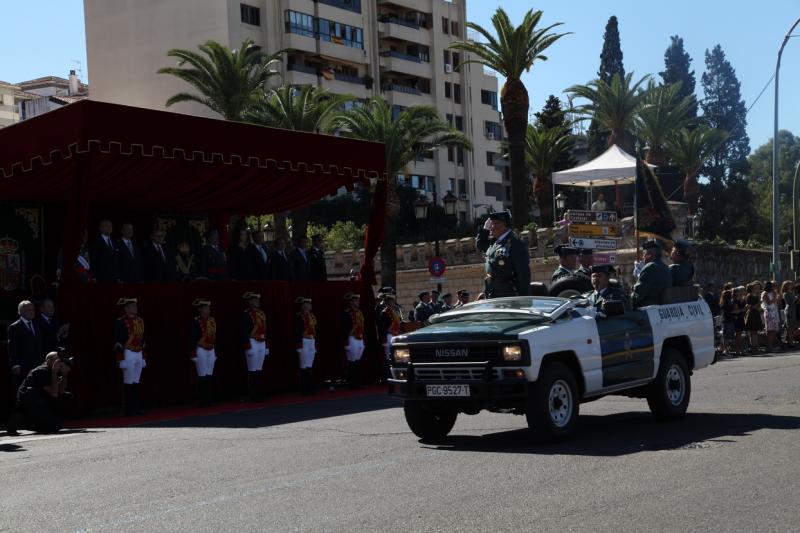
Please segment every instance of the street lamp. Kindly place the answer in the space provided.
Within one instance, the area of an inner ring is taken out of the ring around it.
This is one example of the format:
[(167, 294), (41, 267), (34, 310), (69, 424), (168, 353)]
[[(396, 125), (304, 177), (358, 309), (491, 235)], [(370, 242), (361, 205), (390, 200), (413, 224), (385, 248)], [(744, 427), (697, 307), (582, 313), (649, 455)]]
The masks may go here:
[(427, 200), (421, 196), (413, 202), (415, 217), (418, 220), (423, 220), (427, 218), (428, 206), (429, 204)]
[(773, 248), (772, 252), (773, 272), (773, 279), (779, 282), (780, 274), (779, 235), (779, 142), (778, 115), (779, 89), (779, 75), (782, 53), (795, 28), (800, 24), (800, 18), (798, 18), (787, 33), (780, 47), (777, 58), (774, 80), (775, 87), (774, 110), (773, 164), (773, 195), (772, 202), (773, 214), (772, 218), (773, 226)]
[(458, 198), (451, 192), (453, 191), (448, 191), (446, 195), (442, 199), (444, 206), (445, 214), (448, 216), (454, 216), (456, 213)]
[(559, 192), (555, 197), (557, 208), (561, 213), (562, 216), (566, 207), (567, 197), (563, 192)]
[(265, 236), (265, 240), (268, 242), (273, 242), (275, 237), (275, 231), (271, 223), (267, 222), (263, 227), (264, 234)]

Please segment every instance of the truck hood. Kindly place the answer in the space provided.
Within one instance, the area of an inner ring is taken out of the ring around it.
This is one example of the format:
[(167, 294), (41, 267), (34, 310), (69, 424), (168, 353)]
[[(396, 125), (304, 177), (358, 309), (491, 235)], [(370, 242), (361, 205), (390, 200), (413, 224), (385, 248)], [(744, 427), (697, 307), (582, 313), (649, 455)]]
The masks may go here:
[(493, 341), (516, 340), (521, 332), (547, 321), (543, 318), (537, 317), (504, 316), (477, 318), (463, 317), (439, 322), (410, 333), (397, 337), (394, 342), (402, 343), (427, 342), (482, 341)]

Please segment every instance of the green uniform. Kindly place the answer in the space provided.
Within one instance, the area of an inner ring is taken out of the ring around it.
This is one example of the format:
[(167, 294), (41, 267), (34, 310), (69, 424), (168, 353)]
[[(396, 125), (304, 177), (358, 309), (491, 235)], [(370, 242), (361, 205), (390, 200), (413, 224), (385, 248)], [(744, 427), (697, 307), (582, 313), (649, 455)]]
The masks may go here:
[(627, 309), (628, 306), (627, 299), (624, 293), (620, 289), (612, 287), (607, 287), (600, 291), (592, 291), (587, 298), (590, 303), (598, 310), (602, 310), (602, 306), (604, 302), (621, 301)]
[(435, 314), (433, 306), (429, 303), (419, 302), (415, 308), (414, 312), (416, 321), (424, 323), (428, 321), (431, 316)]
[(690, 286), (693, 284), (694, 270), (693, 264), (687, 259), (681, 262), (675, 263), (669, 266), (669, 271), (671, 275), (673, 286)]
[(476, 238), (476, 247), (485, 253), (486, 285), (485, 293), (487, 298), (492, 298), (508, 296), (524, 296), (530, 294), (530, 260), (527, 246), (512, 232), (508, 232), (499, 242), (495, 241), (490, 242), (489, 231), (481, 227)]
[(652, 305), (660, 304), (664, 290), (672, 286), (672, 277), (668, 268), (660, 259), (654, 261), (646, 264), (642, 270), (637, 281), (632, 290), (632, 307), (637, 308)]
[(569, 276), (573, 275), (573, 272), (563, 266), (559, 265), (552, 274), (551, 278), (551, 282), (554, 282), (563, 277)]

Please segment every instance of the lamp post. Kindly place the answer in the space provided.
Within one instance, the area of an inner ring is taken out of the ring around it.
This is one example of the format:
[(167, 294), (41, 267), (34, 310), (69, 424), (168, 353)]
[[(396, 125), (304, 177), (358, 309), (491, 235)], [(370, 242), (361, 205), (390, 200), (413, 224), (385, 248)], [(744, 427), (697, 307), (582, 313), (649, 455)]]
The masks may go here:
[(774, 110), (773, 164), (773, 200), (772, 204), (773, 210), (773, 248), (772, 252), (773, 274), (773, 279), (779, 282), (780, 272), (779, 235), (779, 144), (778, 114), (779, 94), (779, 75), (782, 53), (795, 28), (800, 24), (800, 18), (798, 18), (791, 27), (785, 36), (778, 52), (774, 80), (775, 87)]
[(800, 160), (797, 164), (794, 174), (793, 181), (793, 191), (792, 212), (793, 216), (792, 233), (791, 267), (795, 274), (795, 279), (797, 279), (797, 271), (800, 266), (795, 262), (796, 255), (800, 249), (798, 246), (798, 233), (800, 229), (800, 222), (798, 219), (798, 173), (800, 170)]
[(275, 231), (271, 223), (267, 222), (263, 227), (264, 234), (266, 242), (273, 242), (275, 238)]
[[(421, 196), (413, 202), (415, 218), (420, 221), (427, 219), (429, 214), (429, 203), (424, 196)], [(446, 216), (454, 216), (456, 212), (458, 199), (450, 190), (442, 199)], [(433, 224), (434, 234), (434, 253), (436, 257), (440, 257), (439, 225), (435, 220)], [(433, 199), (432, 206), (437, 207), (438, 196), (435, 182), (434, 180), (432, 193)], [(442, 287), (441, 282), (437, 282), (437, 289), (441, 295)], [(432, 214), (433, 210), (430, 210)]]
[(556, 203), (557, 208), (560, 213), (556, 213), (558, 217), (562, 217), (564, 213), (566, 206), (567, 196), (563, 192), (559, 192), (555, 197)]

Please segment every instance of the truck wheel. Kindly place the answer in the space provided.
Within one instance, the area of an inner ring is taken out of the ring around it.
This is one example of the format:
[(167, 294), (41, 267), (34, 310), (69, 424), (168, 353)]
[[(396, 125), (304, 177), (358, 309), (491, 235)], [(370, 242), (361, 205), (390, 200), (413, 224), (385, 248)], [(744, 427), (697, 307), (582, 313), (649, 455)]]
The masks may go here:
[(526, 418), (529, 426), (539, 438), (547, 442), (556, 442), (565, 440), (572, 437), (577, 427), (577, 421), (579, 413), (579, 395), (575, 377), (570, 369), (563, 363), (557, 361), (548, 364), (544, 367), (537, 382), (533, 386), (530, 393), (526, 410)]
[(435, 411), (431, 409), (422, 402), (418, 401), (404, 401), (404, 412), (407, 423), (412, 432), (423, 441), (433, 442), (443, 440), (452, 429), (455, 423), (458, 413), (454, 411)]
[(666, 421), (678, 419), (684, 415), (688, 407), (691, 391), (691, 384), (689, 370), (684, 356), (675, 349), (669, 348), (663, 352), (658, 372), (655, 380), (649, 387), (647, 399), (650, 410), (657, 419)]
[(592, 291), (593, 287), (589, 278), (579, 275), (572, 275), (563, 277), (555, 281), (549, 290), (549, 295), (559, 297), (566, 298)]

